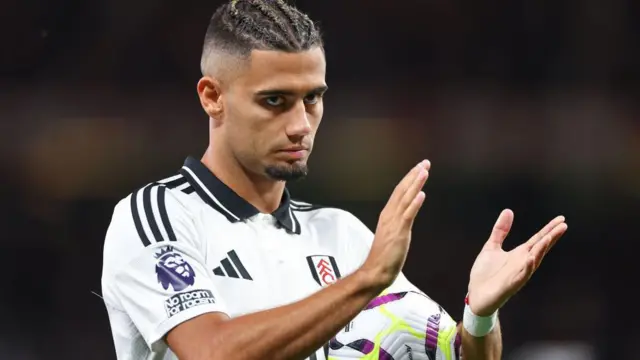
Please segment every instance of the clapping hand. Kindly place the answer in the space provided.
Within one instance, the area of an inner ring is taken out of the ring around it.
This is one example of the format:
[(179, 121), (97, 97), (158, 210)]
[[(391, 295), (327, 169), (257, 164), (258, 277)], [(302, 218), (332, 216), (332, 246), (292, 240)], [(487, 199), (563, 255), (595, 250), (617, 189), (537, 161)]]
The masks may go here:
[(468, 302), (471, 311), (479, 316), (487, 316), (492, 314), (500, 308), (506, 301), (523, 287), (540, 265), (544, 257), (557, 241), (567, 230), (567, 225), (563, 216), (557, 216), (526, 242), (510, 251), (503, 251), (502, 245), (512, 226), (514, 215), (511, 210), (504, 210), (499, 216), (491, 234), (474, 263), (470, 275)]

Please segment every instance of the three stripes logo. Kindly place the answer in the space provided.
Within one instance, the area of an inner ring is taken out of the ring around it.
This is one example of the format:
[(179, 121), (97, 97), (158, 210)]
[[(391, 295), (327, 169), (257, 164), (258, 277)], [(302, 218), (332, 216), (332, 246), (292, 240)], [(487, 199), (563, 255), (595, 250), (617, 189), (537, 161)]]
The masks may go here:
[(334, 256), (322, 255), (307, 256), (307, 261), (314, 279), (320, 286), (326, 286), (335, 283), (341, 276), (336, 262)]
[(221, 265), (213, 269), (214, 275), (225, 277), (236, 278), (240, 278), (252, 281), (252, 278), (240, 260), (235, 250), (232, 250), (227, 253), (227, 257), (221, 260)]
[(130, 206), (135, 227), (141, 241), (145, 247), (149, 246), (153, 243), (157, 243), (165, 241), (177, 241), (177, 237), (172, 226), (169, 213), (167, 209), (167, 190), (177, 189), (187, 194), (193, 193), (193, 189), (187, 181), (182, 175), (177, 175), (157, 182), (151, 183), (140, 189), (133, 192), (130, 197)]
[(161, 185), (151, 184), (132, 193), (130, 203), (134, 224), (138, 234), (142, 242), (145, 247), (151, 245), (152, 241), (158, 243), (166, 240), (171, 241), (177, 241), (176, 235), (170, 222), (166, 204), (166, 187)]

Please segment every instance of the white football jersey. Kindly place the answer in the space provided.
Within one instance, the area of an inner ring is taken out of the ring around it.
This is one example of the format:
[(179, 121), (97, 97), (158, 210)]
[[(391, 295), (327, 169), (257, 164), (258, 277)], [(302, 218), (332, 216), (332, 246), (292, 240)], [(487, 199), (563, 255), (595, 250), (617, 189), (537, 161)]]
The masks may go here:
[[(374, 234), (352, 214), (335, 208), (321, 208), (292, 200), (286, 190), (279, 208), (271, 214), (262, 214), (218, 179), (198, 159), (188, 158), (177, 175), (145, 186), (129, 195), (116, 205), (105, 239), (102, 280), (103, 297), (107, 308), (118, 360), (163, 359), (177, 359), (165, 342), (165, 335), (177, 325), (204, 313), (221, 312), (234, 317), (284, 305), (300, 300), (356, 270), (366, 259)], [(328, 345), (312, 356), (310, 360), (325, 360)]]

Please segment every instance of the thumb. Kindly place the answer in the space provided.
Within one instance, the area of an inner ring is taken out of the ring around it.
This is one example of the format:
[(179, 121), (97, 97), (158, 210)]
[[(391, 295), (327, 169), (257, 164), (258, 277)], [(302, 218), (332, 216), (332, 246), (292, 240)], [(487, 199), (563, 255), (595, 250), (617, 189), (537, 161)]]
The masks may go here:
[(514, 213), (509, 209), (504, 209), (500, 214), (494, 226), (491, 234), (488, 240), (485, 244), (484, 249), (494, 249), (501, 248), (503, 243), (509, 232), (513, 223), (514, 217)]

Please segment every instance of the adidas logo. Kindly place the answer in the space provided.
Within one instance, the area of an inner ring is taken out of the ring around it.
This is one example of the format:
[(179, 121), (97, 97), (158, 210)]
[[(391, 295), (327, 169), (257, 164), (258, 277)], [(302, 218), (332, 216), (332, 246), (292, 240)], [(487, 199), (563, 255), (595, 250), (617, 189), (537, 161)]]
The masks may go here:
[(227, 276), (233, 278), (240, 278), (252, 281), (253, 280), (235, 252), (235, 250), (232, 250), (227, 253), (228, 256), (221, 260), (221, 265), (213, 269), (214, 275), (226, 277)]

